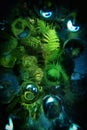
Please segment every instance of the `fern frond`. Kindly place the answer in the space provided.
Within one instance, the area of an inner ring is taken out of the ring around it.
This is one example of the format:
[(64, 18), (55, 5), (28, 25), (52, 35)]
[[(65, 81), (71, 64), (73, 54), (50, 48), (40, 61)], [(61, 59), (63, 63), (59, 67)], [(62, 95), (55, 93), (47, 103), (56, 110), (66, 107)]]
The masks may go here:
[(45, 42), (44, 47), (46, 50), (47, 51), (52, 51), (58, 49), (60, 46), (60, 42), (55, 30), (53, 29), (51, 29), (43, 35), (43, 42), (44, 44)]
[(32, 37), (29, 37), (21, 39), (21, 43), (26, 46), (31, 47), (37, 49), (35, 48), (39, 48), (41, 43), (39, 38), (31, 36)]
[(45, 21), (38, 19), (37, 20), (37, 31), (42, 34), (46, 33), (50, 28), (50, 27)]

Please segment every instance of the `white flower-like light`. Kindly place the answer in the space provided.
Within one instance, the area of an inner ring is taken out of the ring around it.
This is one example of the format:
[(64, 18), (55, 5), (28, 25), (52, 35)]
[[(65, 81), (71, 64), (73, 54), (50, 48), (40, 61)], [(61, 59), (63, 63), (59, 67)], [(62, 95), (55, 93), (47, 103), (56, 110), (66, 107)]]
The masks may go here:
[(9, 117), (9, 124), (6, 124), (5, 126), (5, 130), (13, 130), (13, 122), (11, 117)]
[(69, 130), (78, 130), (79, 126), (78, 125), (73, 123), (71, 127), (70, 126)]
[(51, 11), (45, 12), (42, 10), (40, 10), (40, 15), (45, 18), (50, 18), (53, 14), (53, 12)]
[(70, 20), (68, 20), (67, 25), (68, 30), (72, 32), (76, 32), (79, 31), (80, 27), (81, 26), (77, 26), (73, 25), (72, 21)]

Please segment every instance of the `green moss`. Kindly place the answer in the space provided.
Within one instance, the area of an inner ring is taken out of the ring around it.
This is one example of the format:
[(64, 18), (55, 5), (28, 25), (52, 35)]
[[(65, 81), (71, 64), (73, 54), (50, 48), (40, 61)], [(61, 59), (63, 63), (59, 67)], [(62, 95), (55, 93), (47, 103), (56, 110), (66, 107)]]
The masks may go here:
[(13, 68), (17, 59), (16, 58), (16, 57), (11, 54), (7, 54), (3, 56), (0, 58), (0, 65), (7, 68)]
[(59, 63), (54, 63), (52, 64), (48, 64), (45, 69), (44, 71), (44, 75), (43, 79), (46, 83), (47, 84), (50, 86), (55, 86), (59, 84), (68, 84), (69, 82), (69, 78), (65, 70), (61, 64)]
[(18, 37), (22, 32), (27, 31), (29, 34), (29, 36), (31, 31), (30, 30), (31, 25), (30, 25), (28, 20), (27, 22), (27, 20), (20, 17), (21, 18), (15, 19), (12, 23), (11, 28), (12, 32), (14, 35), (14, 36)]

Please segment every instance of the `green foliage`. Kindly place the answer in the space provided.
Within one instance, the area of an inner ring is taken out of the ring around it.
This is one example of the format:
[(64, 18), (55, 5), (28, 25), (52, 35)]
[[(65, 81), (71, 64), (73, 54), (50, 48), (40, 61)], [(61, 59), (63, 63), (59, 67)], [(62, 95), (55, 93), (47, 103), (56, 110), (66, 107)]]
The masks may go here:
[(43, 42), (45, 45), (46, 52), (47, 51), (52, 51), (58, 49), (60, 46), (59, 38), (58, 37), (55, 30), (53, 29), (51, 29), (42, 36), (44, 36), (43, 41)]
[(17, 47), (18, 43), (17, 39), (15, 37), (11, 36), (7, 33), (6, 32), (2, 32), (2, 34), (0, 34), (0, 54), (4, 54), (9, 53), (13, 51), (15, 51), (13, 50)]
[(38, 19), (37, 20), (37, 29), (38, 33), (44, 34), (50, 30), (50, 25), (45, 22), (45, 21)]
[(58, 62), (57, 63), (49, 64), (47, 65), (44, 71), (44, 79), (47, 85), (48, 83), (50, 87), (51, 86), (56, 85), (63, 83), (66, 84), (64, 83), (68, 84), (69, 80), (69, 78), (65, 70), (62, 65)]
[(44, 21), (39, 19), (33, 20), (34, 19), (28, 20), (27, 18), (27, 22), (28, 22), (32, 25), (30, 26), (31, 28), (31, 35), (27, 36), (29, 37), (21, 38), (20, 41), (22, 45), (30, 47), (30, 48), (39, 51), (37, 52), (41, 51), (42, 53), (43, 59), (44, 57), (44, 62), (47, 63), (47, 62), (55, 60), (60, 55), (59, 51), (60, 45), (60, 41), (55, 30), (55, 28), (51, 27), (53, 26), (49, 24)]
[(42, 45), (41, 45), (43, 56), (45, 60), (45, 63), (49, 63), (47, 62), (52, 61), (56, 59), (57, 59), (57, 58), (60, 53), (59, 54), (60, 46), (60, 42), (56, 32), (55, 29), (49, 29), (48, 31), (43, 34), (42, 41)]
[(63, 67), (60, 63), (56, 63), (56, 64), (49, 65), (48, 71), (49, 69), (48, 74), (49, 76), (50, 74), (50, 76), (55, 78), (59, 80), (61, 80), (61, 78), (65, 81), (67, 82), (68, 81), (68, 77)]
[(16, 58), (13, 54), (9, 53), (10, 54), (3, 55), (0, 59), (0, 65), (3, 67), (9, 68), (13, 68), (17, 59)]
[(33, 49), (37, 49), (36, 50), (40, 48), (41, 43), (39, 37), (38, 38), (33, 36), (29, 36), (26, 38), (20, 39), (21, 44), (25, 46), (27, 46)]
[(16, 19), (12, 22), (11, 29), (15, 37), (16, 36), (17, 38), (18, 35), (24, 31), (25, 27), (28, 27), (29, 29), (29, 26), (26, 20), (21, 18), (17, 18), (19, 19)]
[[(34, 94), (30, 89), (29, 91), (25, 91), (18, 96), (20, 96), (19, 100), (20, 103), (24, 108), (25, 109), (29, 111), (29, 116), (36, 120), (38, 119), (42, 111), (42, 106), (41, 108), (42, 99), (40, 99), (46, 95), (43, 86), (47, 87), (47, 89), (53, 86), (55, 87), (55, 86), (63, 84), (68, 84), (69, 80), (69, 78), (61, 62), (64, 57), (63, 58), (62, 52), (63, 54), (63, 49), (61, 43), (54, 26), (51, 24), (46, 22), (46, 21), (38, 19), (20, 18), (18, 18), (14, 20), (11, 26), (11, 28), (12, 32), (15, 37), (10, 37), (7, 47), (7, 49), (8, 53), (11, 49), (12, 53), (11, 52), (7, 55), (5, 55), (0, 59), (1, 61), (1, 65), (6, 68), (10, 68), (15, 69), (14, 66), (16, 66), (18, 67), (16, 71), (18, 71), (17, 73), (20, 78), (19, 80), (21, 80), (21, 89), (23, 90), (22, 84), (23, 86), (27, 83), (25, 82), (32, 82), (38, 86), (38, 92), (39, 94), (35, 96), (35, 92)], [(42, 60), (43, 61), (41, 65), (39, 64)], [(28, 100), (29, 102), (25, 101)], [(12, 42), (13, 44), (10, 43)], [(41, 91), (40, 89), (41, 86)], [(39, 109), (40, 107), (40, 111)]]
[(48, 64), (49, 63), (57, 60), (61, 54), (60, 54), (59, 50), (54, 50), (50, 52), (45, 52), (44, 55), (45, 59), (45, 63)]

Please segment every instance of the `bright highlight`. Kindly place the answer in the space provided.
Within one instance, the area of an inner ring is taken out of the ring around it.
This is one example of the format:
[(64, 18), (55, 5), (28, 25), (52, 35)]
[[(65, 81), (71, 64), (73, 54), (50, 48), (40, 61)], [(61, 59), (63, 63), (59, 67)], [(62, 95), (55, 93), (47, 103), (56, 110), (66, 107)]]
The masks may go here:
[(46, 12), (45, 12), (42, 10), (40, 10), (40, 15), (45, 18), (49, 18), (53, 15), (52, 11)]
[(70, 19), (67, 23), (67, 27), (69, 31), (75, 32), (79, 31), (80, 27), (78, 26), (74, 26), (71, 20)]

